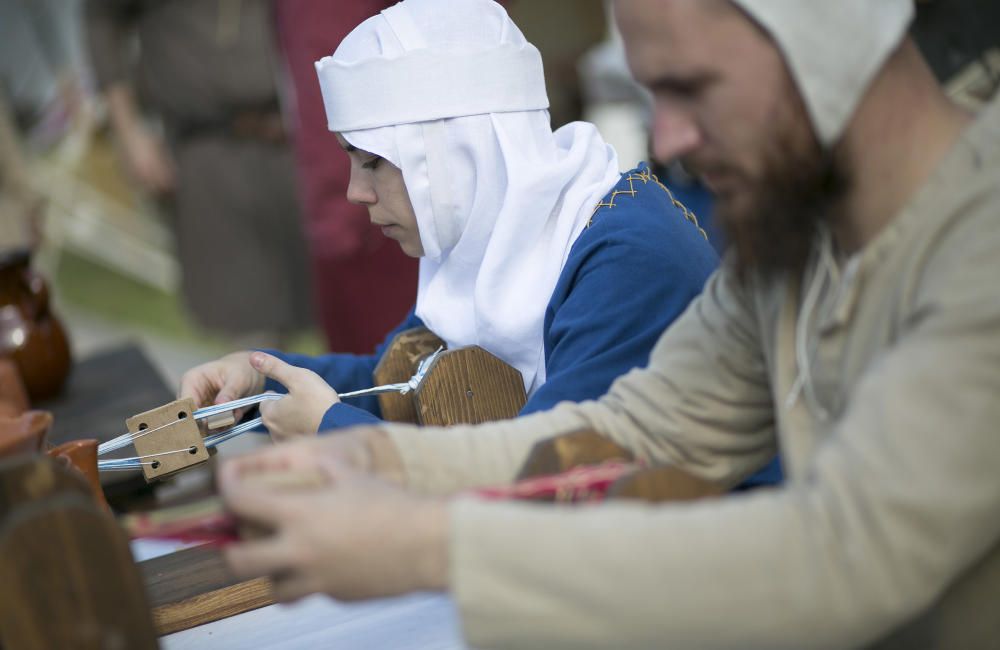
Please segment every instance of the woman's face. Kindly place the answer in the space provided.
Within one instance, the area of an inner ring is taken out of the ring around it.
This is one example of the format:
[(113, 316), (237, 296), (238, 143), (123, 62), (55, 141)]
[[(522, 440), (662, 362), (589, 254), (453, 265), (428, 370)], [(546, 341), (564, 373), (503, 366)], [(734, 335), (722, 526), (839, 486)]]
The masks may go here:
[(350, 145), (340, 134), (336, 134), (337, 141), (348, 154), (351, 162), (350, 180), (346, 197), (351, 203), (367, 206), (371, 223), (380, 226), (384, 235), (396, 241), (407, 256), (419, 257), (424, 254), (414, 211), (405, 186), (401, 170), (379, 156)]

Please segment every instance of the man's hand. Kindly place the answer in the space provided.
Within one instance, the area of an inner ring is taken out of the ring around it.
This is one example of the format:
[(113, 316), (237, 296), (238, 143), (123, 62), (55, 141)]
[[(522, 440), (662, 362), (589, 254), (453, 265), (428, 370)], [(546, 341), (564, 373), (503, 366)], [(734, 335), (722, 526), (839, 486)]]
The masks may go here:
[(384, 429), (364, 426), (351, 428), (316, 437), (301, 438), (286, 444), (270, 447), (235, 458), (222, 465), (220, 472), (223, 481), (234, 482), (239, 476), (263, 472), (296, 472), (304, 475), (329, 473), (328, 467), (347, 467), (355, 472), (371, 474), (397, 485), (404, 485), (404, 468), (397, 449)]
[[(273, 578), (276, 598), (285, 603), (319, 591), (344, 601), (398, 595), (420, 590), (445, 590), (448, 581), (447, 502), (414, 496), (397, 487), (354, 469), (331, 453), (307, 454), (314, 445), (300, 443), (275, 448), (250, 459), (237, 459), (223, 465), (220, 477), (220, 491), (228, 508), (238, 516), (274, 531), (273, 536), (228, 547), (224, 555), (234, 573), (243, 579), (267, 574)], [(324, 472), (328, 484), (323, 488), (293, 491), (270, 488), (246, 479), (249, 473), (272, 470), (289, 471), (307, 468)]]
[(197, 408), (234, 400), (263, 392), (265, 377), (250, 365), (250, 352), (238, 352), (225, 356), (218, 360), (200, 365), (188, 371), (182, 376), (178, 395), (179, 399), (192, 398)]
[(291, 365), (263, 352), (252, 352), (249, 358), (251, 366), (262, 375), (275, 380), (287, 388), (288, 394), (280, 400), (265, 402), (260, 405), (260, 412), (265, 425), (276, 442), (286, 441), (298, 437), (317, 433), (323, 417), (329, 408), (340, 401), (337, 392), (327, 384), (325, 380), (313, 371)]

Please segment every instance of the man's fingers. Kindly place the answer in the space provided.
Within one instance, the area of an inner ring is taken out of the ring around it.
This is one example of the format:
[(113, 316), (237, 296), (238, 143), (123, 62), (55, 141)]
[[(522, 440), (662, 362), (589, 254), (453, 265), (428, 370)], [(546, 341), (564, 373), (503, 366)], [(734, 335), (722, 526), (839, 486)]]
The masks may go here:
[(253, 352), (250, 357), (250, 362), (253, 368), (260, 372), (267, 377), (276, 380), (290, 390), (291, 390), (301, 369), (286, 363), (271, 355), (261, 352)]
[(277, 602), (290, 603), (312, 594), (322, 592), (324, 584), (321, 576), (314, 574), (305, 575), (298, 573), (292, 572), (276, 576), (273, 581), (273, 592)]
[(279, 450), (269, 448), (258, 451), (223, 462), (218, 472), (218, 484), (221, 492), (225, 494), (234, 493), (240, 490), (243, 477), (256, 473), (271, 471), (287, 471), (293, 466), (288, 457), (283, 453), (284, 449)]
[(279, 536), (275, 536), (261, 540), (230, 545), (223, 549), (223, 555), (232, 573), (239, 579), (245, 579), (268, 575), (272, 575), (285, 573), (288, 569), (292, 555), (289, 551), (285, 540)]
[(240, 518), (255, 522), (271, 528), (277, 529), (280, 523), (286, 520), (290, 513), (290, 505), (286, 495), (276, 492), (262, 489), (248, 485), (243, 481), (238, 479), (221, 485), (222, 495), (226, 508)]

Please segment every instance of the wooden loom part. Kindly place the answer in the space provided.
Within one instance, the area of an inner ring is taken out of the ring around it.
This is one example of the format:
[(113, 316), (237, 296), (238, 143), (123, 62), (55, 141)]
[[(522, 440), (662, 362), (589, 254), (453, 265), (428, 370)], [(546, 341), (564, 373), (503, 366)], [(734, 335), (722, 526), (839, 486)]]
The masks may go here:
[[(460, 424), (473, 424), (515, 417), (527, 400), (520, 372), (476, 345), (442, 352), (430, 367), (419, 387), (408, 395), (393, 393), (378, 395), (383, 419), (394, 422), (441, 426)], [(374, 380), (378, 385), (406, 382), (414, 375), (420, 362), (445, 344), (441, 339), (425, 327), (403, 331), (394, 337), (374, 372)]]
[[(407, 329), (394, 337), (376, 367), (373, 374), (376, 385), (407, 382), (414, 374), (420, 361), (444, 345), (444, 341), (425, 327)], [(411, 394), (386, 393), (378, 396), (379, 404), (383, 419), (387, 421), (417, 424), (419, 420)]]
[[(142, 471), (147, 481), (166, 476), (209, 460), (209, 453), (205, 446), (200, 430), (193, 416), (195, 409), (194, 401), (190, 398), (176, 401), (136, 415), (126, 421), (127, 430), (136, 436), (132, 443), (139, 457), (143, 457)], [(142, 435), (143, 431), (150, 431), (147, 435)]]
[(125, 538), (112, 517), (93, 502), (88, 485), (79, 477), (48, 457), (22, 456), (0, 460), (0, 589), (0, 643), (3, 647), (29, 650), (55, 648), (158, 648), (148, 609), (146, 596)]
[(478, 345), (443, 351), (431, 365), (425, 377), (414, 393), (413, 399), (419, 423), (428, 426), (448, 426), (458, 424), (477, 424), (516, 417), (526, 401), (522, 374)]
[[(560, 473), (582, 465), (591, 465), (613, 460), (632, 461), (633, 454), (599, 433), (589, 430), (582, 430), (547, 439), (535, 444), (518, 475), (519, 479)], [(686, 501), (723, 495), (727, 491), (725, 487), (697, 476), (680, 468), (669, 466), (642, 468), (619, 479), (608, 489), (607, 498), (630, 498), (653, 502)]]

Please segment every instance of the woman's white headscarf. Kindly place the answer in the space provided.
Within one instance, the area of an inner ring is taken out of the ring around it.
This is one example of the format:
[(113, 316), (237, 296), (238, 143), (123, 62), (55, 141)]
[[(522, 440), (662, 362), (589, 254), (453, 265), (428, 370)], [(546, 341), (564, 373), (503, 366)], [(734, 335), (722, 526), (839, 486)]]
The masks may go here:
[(819, 140), (826, 147), (832, 146), (841, 136), (875, 76), (901, 42), (914, 13), (913, 0), (732, 0), (770, 34), (781, 50), (802, 96)]
[(355, 147), (382, 156), (400, 169), (415, 212), (425, 256), (421, 259), (416, 314), (451, 347), (478, 344), (520, 370), (529, 394), (545, 381), (542, 331), (545, 309), (573, 243), (585, 226), (596, 204), (620, 179), (616, 154), (591, 124), (575, 123), (551, 132), (540, 54), (525, 39), (501, 6), (490, 0), (405, 0), (356, 27), (332, 54), (316, 63), (330, 127)]

